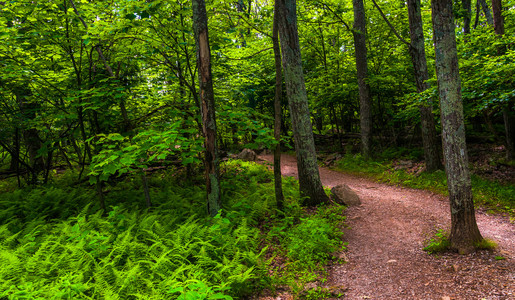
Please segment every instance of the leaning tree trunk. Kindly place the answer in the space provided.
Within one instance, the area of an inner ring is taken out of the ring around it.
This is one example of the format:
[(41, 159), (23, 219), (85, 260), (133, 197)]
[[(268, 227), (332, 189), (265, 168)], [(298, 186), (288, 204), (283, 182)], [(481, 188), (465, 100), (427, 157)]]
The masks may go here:
[[(417, 88), (417, 92), (421, 93), (431, 87), (427, 81), (429, 77), (425, 52), (424, 37), (422, 21), (420, 0), (408, 0), (407, 4), (408, 6), (410, 34), (411, 43), (410, 48), (410, 53), (415, 72), (415, 77)], [(443, 168), (441, 160), (440, 149), (435, 126), (434, 117), (432, 111), (432, 104), (430, 101), (419, 106), (421, 121), (422, 134), (424, 153), (424, 157), (426, 165), (426, 171), (432, 172)]]
[(372, 124), (371, 117), (371, 109), (370, 88), (367, 82), (368, 78), (367, 52), (366, 41), (366, 25), (365, 12), (363, 0), (353, 0), (354, 18), (354, 23), (353, 34), (355, 46), (355, 55), (359, 90), (360, 106), (360, 121), (361, 143), (361, 149), (363, 156), (368, 157), (370, 156), (371, 138), (371, 128)]
[(451, 211), (451, 230), (450, 239), (451, 247), (462, 253), (467, 253), (473, 251), (475, 243), (480, 242), (482, 238), (476, 222), (473, 202), (466, 144), (465, 139), (465, 131), (461, 90), (461, 85), (459, 73), (452, 6), (452, 2), (445, 0), (432, 0), (432, 17), (434, 34), (435, 56), (435, 61), (440, 100), (442, 135)]
[(489, 8), (486, 2), (486, 0), (477, 0), (480, 4), (483, 11), (487, 20), (488, 24), (493, 25), (493, 18)]
[(278, 11), (278, 4), (276, 0), (274, 9), (273, 32), (272, 41), (273, 39), (273, 46), (275, 66), (275, 72), (276, 70), (275, 79), (276, 79), (275, 86), (274, 111), (274, 137), (277, 143), (277, 144), (274, 150), (274, 172), (275, 194), (277, 206), (278, 210), (282, 210), (284, 206), (284, 197), (282, 187), (281, 160), (281, 119), (282, 113), (281, 109), (282, 83), (281, 56), (280, 50), (278, 26), (278, 20), (279, 16)]
[(207, 14), (204, 0), (193, 0), (193, 27), (195, 38), (197, 53), (197, 64), (199, 72), (199, 96), (201, 104), (201, 110), (203, 133), (205, 140), (204, 144), (205, 148), (205, 158), (204, 162), (205, 168), (205, 175), (207, 195), (207, 208), (208, 212), (211, 216), (215, 216), (220, 209), (219, 163), (216, 136), (215, 103), (211, 70), (211, 63), (207, 21)]
[(299, 183), (301, 194), (307, 198), (303, 201), (305, 205), (312, 206), (329, 201), (321, 183), (317, 161), (307, 96), (302, 68), (300, 47), (297, 28), (296, 5), (296, 0), (277, 0), (277, 11), (279, 14), (279, 31), (281, 42), (285, 83), (288, 97), (297, 158), (297, 163), (299, 178)]

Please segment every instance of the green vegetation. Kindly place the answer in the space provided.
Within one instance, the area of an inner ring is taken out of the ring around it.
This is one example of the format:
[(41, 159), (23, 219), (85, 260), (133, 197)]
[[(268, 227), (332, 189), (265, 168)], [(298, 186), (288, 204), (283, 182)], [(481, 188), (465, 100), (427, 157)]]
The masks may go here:
[[(412, 188), (430, 190), (447, 196), (447, 179), (444, 171), (412, 173), (405, 169), (396, 169), (394, 165), (394, 160), (404, 159), (407, 160), (419, 159), (421, 152), (416, 150), (412, 151), (404, 148), (394, 150), (389, 149), (374, 159), (366, 160), (359, 154), (353, 155), (349, 153), (337, 162), (336, 168), (342, 171), (362, 176), (366, 176), (373, 179), (391, 184), (404, 186)], [(493, 211), (506, 212), (515, 218), (515, 185), (505, 184), (483, 178), (474, 174), (472, 177), (472, 190), (475, 203), (480, 205), (485, 206)]]
[[(243, 298), (264, 288), (273, 289), (275, 285), (294, 284), (299, 293), (303, 284), (320, 276), (324, 263), (331, 258), (331, 253), (341, 248), (342, 207), (322, 207), (312, 214), (308, 214), (299, 206), (298, 183), (289, 177), (285, 182), (284, 189), (287, 202), (284, 214), (275, 210), (272, 174), (264, 166), (236, 161), (222, 164), (224, 209), (215, 219), (206, 217), (204, 201), (205, 193), (194, 177), (188, 181), (177, 178), (177, 170), (157, 172), (148, 178), (154, 207), (150, 210), (144, 208), (144, 197), (139, 187), (139, 181), (130, 174), (116, 184), (109, 186), (106, 195), (106, 203), (111, 206), (104, 218), (95, 203), (95, 194), (88, 186), (72, 186), (68, 183), (70, 175), (58, 176), (50, 185), (9, 191), (7, 187), (0, 196), (0, 298), (13, 299), (178, 299), (222, 299)], [(273, 259), (266, 257), (281, 258), (288, 267), (270, 276), (267, 271)], [(303, 272), (300, 280), (292, 280), (298, 275), (294, 272)]]
[(434, 236), (435, 237), (430, 238), (423, 250), (428, 252), (430, 254), (438, 253), (447, 251), (448, 250), (450, 246), (450, 242), (448, 239), (449, 233), (445, 231), (442, 229), (438, 229)]

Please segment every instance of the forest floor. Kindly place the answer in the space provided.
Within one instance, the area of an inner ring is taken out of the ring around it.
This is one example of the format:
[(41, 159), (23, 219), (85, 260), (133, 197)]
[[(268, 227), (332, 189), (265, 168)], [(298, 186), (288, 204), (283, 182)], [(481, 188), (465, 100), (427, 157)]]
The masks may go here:
[[(431, 255), (422, 250), (428, 239), (434, 236), (438, 229), (448, 230), (450, 226), (450, 218), (449, 205), (446, 197), (432, 192), (393, 186), (346, 174), (321, 167), (320, 173), (323, 186), (330, 187), (343, 183), (352, 188), (360, 197), (362, 202), (361, 206), (351, 207), (346, 210), (347, 226), (344, 230), (344, 241), (348, 243), (347, 250), (340, 255), (348, 262), (328, 266), (328, 281), (318, 285), (326, 288), (343, 287), (346, 291), (342, 299), (506, 299), (515, 299), (515, 224), (510, 223), (509, 218), (498, 214), (489, 214), (479, 208), (476, 215), (479, 228), (483, 236), (496, 242), (498, 246), (494, 251), (481, 251), (468, 255), (460, 255), (456, 253), (447, 253)], [(283, 176), (298, 176), (295, 157), (283, 154), (281, 167)], [(274, 297), (264, 297), (261, 299), (293, 299), (289, 294), (285, 293)], [(258, 159), (273, 162), (273, 155), (261, 155)]]

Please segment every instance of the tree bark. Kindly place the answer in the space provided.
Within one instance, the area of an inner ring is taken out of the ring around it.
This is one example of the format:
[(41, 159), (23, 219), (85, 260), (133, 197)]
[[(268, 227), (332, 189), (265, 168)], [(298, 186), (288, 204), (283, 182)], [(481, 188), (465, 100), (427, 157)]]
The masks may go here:
[(207, 207), (208, 213), (212, 216), (216, 216), (221, 208), (220, 201), (219, 166), (219, 159), (217, 145), (217, 138), (215, 112), (215, 104), (211, 68), (211, 58), (208, 34), (207, 18), (207, 14), (204, 0), (193, 0), (193, 28), (195, 37), (197, 58), (197, 65), (199, 73), (199, 96), (201, 104), (201, 110), (203, 133), (205, 140), (204, 144), (205, 150), (205, 157), (204, 161), (207, 198)]
[(487, 20), (488, 24), (493, 25), (493, 18), (489, 8), (485, 0), (477, 0), (480, 4)]
[[(408, 6), (410, 34), (411, 43), (409, 47), (411, 57), (414, 68), (417, 92), (421, 93), (429, 88), (429, 84), (427, 81), (429, 77), (425, 52), (425, 47), (422, 21), (420, 0), (408, 0)], [(430, 101), (419, 106), (421, 121), (422, 136), (424, 153), (424, 157), (426, 165), (426, 171), (432, 172), (443, 168), (441, 161), (440, 149), (435, 126), (434, 117), (432, 111), (432, 104)]]
[(277, 0), (277, 11), (279, 14), (279, 31), (281, 42), (281, 47), (283, 58), (283, 66), (286, 89), (288, 97), (297, 158), (297, 163), (299, 178), (300, 191), (302, 195), (306, 197), (304, 201), (304, 205), (313, 206), (328, 201), (329, 199), (325, 192), (321, 183), (316, 156), (314, 141), (303, 72), (302, 68), (301, 57), (297, 26), (296, 7), (296, 0)]
[(452, 6), (452, 2), (445, 0), (432, 0), (432, 17), (434, 34), (435, 56), (435, 62), (440, 100), (442, 131), (442, 136), (451, 212), (451, 231), (449, 239), (452, 247), (462, 253), (472, 252), (476, 243), (481, 241), (482, 237), (476, 223), (474, 207), (471, 189), (471, 182), (468, 162), (461, 92), (461, 85), (459, 73)]
[(470, 33), (470, 28), (472, 12), (471, 7), (471, 0), (462, 0), (462, 9), (463, 9), (465, 13), (463, 18), (464, 20), (464, 34), (466, 35)]
[(275, 87), (274, 110), (274, 137), (277, 143), (277, 144), (274, 150), (274, 172), (275, 194), (277, 206), (278, 210), (282, 210), (284, 206), (284, 197), (282, 187), (281, 160), (281, 121), (282, 113), (281, 108), (282, 84), (282, 80), (281, 57), (279, 39), (278, 19), (279, 17), (277, 0), (275, 2), (274, 9), (273, 32), (272, 38), (273, 42), (273, 46), (275, 67), (276, 74), (275, 75)]
[(360, 122), (361, 144), (361, 151), (364, 157), (370, 157), (371, 139), (371, 128), (372, 124), (371, 117), (371, 109), (370, 88), (368, 82), (367, 83), (368, 77), (367, 50), (366, 43), (366, 25), (365, 12), (363, 0), (353, 0), (354, 17), (353, 34), (355, 46), (355, 55), (359, 90), (360, 104)]

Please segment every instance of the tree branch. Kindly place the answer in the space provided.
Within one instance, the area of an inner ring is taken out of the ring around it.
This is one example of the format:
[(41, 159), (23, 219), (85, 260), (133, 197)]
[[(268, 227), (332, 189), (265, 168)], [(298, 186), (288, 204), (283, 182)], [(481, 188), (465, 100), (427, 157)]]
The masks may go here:
[(393, 26), (389, 21), (381, 9), (378, 5), (375, 0), (372, 0), (372, 1), (374, 5), (378, 10), (384, 20), (390, 28), (392, 32), (396, 35), (399, 40), (408, 46), (412, 47), (411, 46), (411, 43), (406, 41), (405, 39), (401, 37), (399, 33), (397, 32)]

